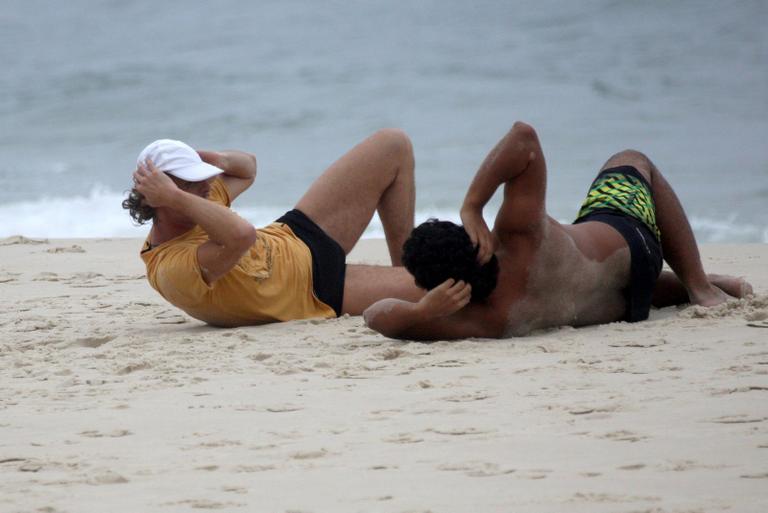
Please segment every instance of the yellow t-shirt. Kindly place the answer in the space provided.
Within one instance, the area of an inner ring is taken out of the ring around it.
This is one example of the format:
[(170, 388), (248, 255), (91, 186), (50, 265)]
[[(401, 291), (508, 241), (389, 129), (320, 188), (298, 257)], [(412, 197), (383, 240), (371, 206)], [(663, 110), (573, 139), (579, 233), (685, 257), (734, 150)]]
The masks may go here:
[[(256, 242), (230, 271), (209, 286), (203, 281), (196, 248), (210, 239), (199, 225), (179, 236), (150, 249), (148, 237), (140, 254), (147, 268), (147, 277), (152, 287), (168, 301), (193, 317), (214, 325), (223, 326), (249, 325), (316, 317), (329, 318), (335, 317), (335, 310), (315, 297), (312, 282), (312, 261), (309, 249), (286, 224), (273, 223), (259, 230)], [(225, 184), (217, 178), (212, 185), (208, 199), (229, 208), (231, 200)]]

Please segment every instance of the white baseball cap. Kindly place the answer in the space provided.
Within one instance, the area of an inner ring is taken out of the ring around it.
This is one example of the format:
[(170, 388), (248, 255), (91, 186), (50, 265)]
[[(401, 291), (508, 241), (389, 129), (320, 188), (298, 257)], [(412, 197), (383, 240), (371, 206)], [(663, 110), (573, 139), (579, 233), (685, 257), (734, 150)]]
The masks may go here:
[(168, 139), (160, 139), (151, 143), (142, 150), (137, 159), (137, 165), (145, 165), (146, 160), (150, 159), (157, 169), (168, 174), (189, 182), (197, 182), (205, 180), (223, 172), (221, 169), (203, 161), (195, 150), (181, 141)]

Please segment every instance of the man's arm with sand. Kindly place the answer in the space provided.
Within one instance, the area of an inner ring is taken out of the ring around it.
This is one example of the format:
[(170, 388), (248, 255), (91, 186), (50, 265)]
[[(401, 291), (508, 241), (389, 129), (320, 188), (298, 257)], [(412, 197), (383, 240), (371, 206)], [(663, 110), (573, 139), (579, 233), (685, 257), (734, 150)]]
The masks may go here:
[(469, 284), (450, 279), (428, 292), (419, 302), (412, 302), (391, 298), (378, 301), (363, 312), (364, 321), (368, 327), (386, 336), (393, 338), (421, 340), (456, 339), (471, 337), (493, 337), (498, 335), (490, 331), (491, 325), (482, 321), (482, 316), (471, 307), (467, 307), (471, 297), (471, 288)]

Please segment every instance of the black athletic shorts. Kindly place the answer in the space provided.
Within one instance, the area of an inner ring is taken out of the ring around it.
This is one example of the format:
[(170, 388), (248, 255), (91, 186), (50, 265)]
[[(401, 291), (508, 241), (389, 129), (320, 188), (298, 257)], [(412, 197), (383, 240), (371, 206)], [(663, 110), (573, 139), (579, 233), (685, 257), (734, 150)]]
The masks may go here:
[[(628, 244), (631, 258), (630, 281), (625, 291), (627, 306), (625, 321), (635, 322), (647, 319), (649, 315), (654, 288), (662, 268), (663, 258), (660, 242), (656, 231), (652, 231), (651, 227), (655, 227), (655, 209), (651, 195), (649, 202), (646, 198), (642, 209), (636, 208), (631, 209), (624, 208), (626, 198), (621, 198), (622, 192), (620, 190), (617, 199), (624, 204), (613, 206), (609, 198), (591, 212), (584, 214), (584, 207), (574, 224), (589, 221), (597, 221), (610, 225), (620, 233)], [(613, 187), (598, 183), (604, 175), (622, 175), (638, 179), (650, 194), (650, 186), (637, 170), (629, 166), (622, 167), (605, 170), (598, 177), (590, 190), (590, 196), (596, 189), (595, 185), (602, 185), (602, 192), (610, 196), (613, 192)], [(633, 191), (629, 191), (631, 198), (636, 205), (642, 198), (642, 194), (635, 195)], [(649, 227), (648, 217), (653, 218), (653, 223)]]
[(338, 243), (321, 229), (316, 223), (299, 210), (293, 209), (275, 221), (285, 224), (291, 228), (295, 235), (307, 245), (312, 255), (313, 287), (314, 292), (318, 299), (333, 308), (337, 316), (341, 315), (342, 310), (346, 263), (346, 256), (344, 251)]

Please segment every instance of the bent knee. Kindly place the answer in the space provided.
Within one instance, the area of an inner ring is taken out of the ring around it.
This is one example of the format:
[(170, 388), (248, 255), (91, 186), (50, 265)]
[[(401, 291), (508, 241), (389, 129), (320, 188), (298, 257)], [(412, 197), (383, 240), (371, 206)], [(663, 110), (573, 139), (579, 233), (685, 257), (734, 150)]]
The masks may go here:
[(624, 166), (631, 166), (637, 169), (650, 181), (651, 173), (652, 175), (653, 164), (649, 158), (643, 153), (637, 150), (631, 149), (626, 149), (611, 156), (601, 169), (602, 170), (615, 167)]
[(528, 139), (534, 139), (537, 137), (535, 129), (530, 125), (524, 122), (520, 121), (516, 121), (510, 131), (517, 136)]
[(396, 128), (383, 128), (374, 133), (372, 137), (376, 139), (388, 149), (399, 154), (412, 155), (413, 149), (410, 138), (404, 130)]

